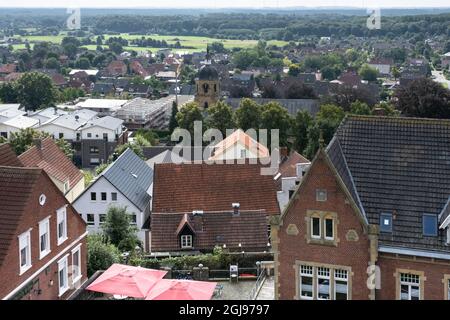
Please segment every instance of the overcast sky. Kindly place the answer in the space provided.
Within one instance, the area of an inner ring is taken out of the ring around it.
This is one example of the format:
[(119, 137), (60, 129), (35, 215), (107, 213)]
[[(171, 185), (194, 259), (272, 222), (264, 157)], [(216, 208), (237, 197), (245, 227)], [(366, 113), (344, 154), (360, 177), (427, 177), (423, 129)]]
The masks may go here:
[(362, 7), (362, 8), (371, 7), (450, 7), (450, 0), (316, 0), (312, 1), (298, 0), (171, 0), (167, 1), (153, 0), (59, 0), (0, 0), (0, 7), (68, 7), (72, 6), (79, 7), (106, 7), (110, 8), (115, 7), (144, 7), (167, 8), (212, 8), (251, 7), (255, 8), (268, 7), (276, 8), (277, 7), (302, 6), (308, 7), (331, 6), (343, 6)]

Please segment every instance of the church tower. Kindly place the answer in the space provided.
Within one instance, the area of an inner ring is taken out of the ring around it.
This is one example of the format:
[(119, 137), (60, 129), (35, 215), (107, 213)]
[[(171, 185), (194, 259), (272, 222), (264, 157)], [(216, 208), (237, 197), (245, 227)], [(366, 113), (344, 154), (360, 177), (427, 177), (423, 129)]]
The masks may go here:
[(219, 75), (217, 71), (211, 64), (211, 59), (209, 50), (209, 46), (207, 46), (206, 63), (200, 70), (198, 76), (196, 80), (196, 90), (195, 101), (199, 106), (201, 108), (206, 109), (211, 106), (215, 104), (219, 101), (220, 95), (220, 86)]

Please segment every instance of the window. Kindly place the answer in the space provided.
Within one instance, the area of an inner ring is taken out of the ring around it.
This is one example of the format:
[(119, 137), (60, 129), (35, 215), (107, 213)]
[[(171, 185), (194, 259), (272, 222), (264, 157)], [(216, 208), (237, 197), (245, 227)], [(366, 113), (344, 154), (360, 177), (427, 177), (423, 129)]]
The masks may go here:
[(300, 268), (300, 297), (303, 299), (313, 299), (314, 294), (313, 291), (313, 267), (311, 266), (301, 265)]
[(292, 198), (293, 194), (294, 194), (295, 190), (289, 190), (289, 199)]
[(420, 276), (416, 274), (402, 273), (400, 275), (400, 299), (403, 300), (420, 300)]
[(446, 282), (447, 288), (447, 300), (450, 300), (450, 279), (447, 279), (447, 284)]
[(91, 192), (91, 201), (96, 201), (96, 193), (95, 192)]
[(107, 199), (107, 193), (105, 192), (101, 192), (101, 201), (106, 201)]
[(65, 257), (58, 262), (58, 274), (59, 292), (59, 296), (61, 296), (69, 289), (68, 278), (68, 260), (66, 255)]
[(108, 133), (103, 133), (103, 138), (104, 140), (108, 140)]
[(91, 146), (90, 149), (90, 153), (93, 154), (98, 154), (99, 152), (99, 148), (95, 146)]
[(181, 248), (192, 248), (192, 235), (182, 235), (181, 238)]
[(382, 213), (380, 216), (380, 231), (383, 232), (387, 232), (391, 233), (392, 231), (392, 214), (388, 213)]
[(46, 218), (46, 219), (40, 222), (39, 223), (39, 245), (40, 251), (39, 258), (41, 259), (45, 257), (50, 251), (50, 227), (49, 218)]
[(327, 201), (327, 191), (324, 189), (316, 189), (316, 201), (322, 202)]
[(73, 284), (74, 284), (80, 280), (82, 275), (81, 272), (81, 265), (80, 261), (81, 257), (80, 251), (81, 253), (81, 248), (79, 245), (78, 247), (72, 250), (72, 279)]
[(321, 238), (321, 231), (320, 220), (322, 220), (318, 217), (312, 217), (311, 220), (311, 232), (312, 238)]
[(111, 195), (111, 200), (113, 201), (117, 201), (117, 193), (116, 192), (112, 192)]
[(92, 133), (87, 133), (87, 137), (90, 138), (92, 137)]
[(334, 280), (335, 296), (335, 300), (347, 300), (348, 298), (348, 272), (347, 270), (337, 269), (336, 271), (335, 269)]
[(99, 220), (100, 224), (103, 224), (106, 220), (106, 214), (99, 214)]
[(331, 218), (326, 218), (325, 221), (325, 239), (329, 240), (333, 240), (334, 238), (334, 234), (333, 219)]
[(0, 132), (0, 136), (7, 139), (8, 137), (8, 133), (6, 132)]
[(98, 158), (90, 158), (90, 165), (99, 165), (100, 163), (100, 159)]
[(87, 224), (90, 225), (95, 225), (95, 215), (93, 214), (87, 214)]
[(130, 219), (132, 224), (136, 224), (137, 222), (137, 218), (136, 214), (131, 214), (131, 218)]
[(329, 300), (330, 298), (330, 268), (318, 267), (317, 270), (317, 293), (318, 297), (316, 297), (320, 300)]
[(27, 271), (32, 266), (31, 261), (31, 239), (30, 234), (31, 228), (30, 230), (24, 233), (19, 236), (19, 240), (20, 268), (20, 275)]
[(64, 137), (64, 133), (59, 133), (59, 139), (63, 139)]
[(240, 157), (242, 158), (246, 158), (246, 151), (247, 150), (243, 149), (241, 150), (240, 151)]
[(67, 215), (66, 208), (64, 207), (58, 210), (57, 211), (57, 244), (59, 245), (63, 243), (67, 238)]
[(423, 235), (426, 236), (437, 236), (437, 215), (429, 214), (424, 214), (423, 217)]

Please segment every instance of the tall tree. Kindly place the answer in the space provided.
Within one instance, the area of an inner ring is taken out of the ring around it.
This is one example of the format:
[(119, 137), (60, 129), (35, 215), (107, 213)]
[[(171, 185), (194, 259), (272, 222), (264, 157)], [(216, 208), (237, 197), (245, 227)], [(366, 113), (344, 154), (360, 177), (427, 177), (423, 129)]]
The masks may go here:
[(238, 127), (245, 131), (249, 129), (255, 129), (255, 130), (259, 129), (261, 122), (261, 111), (262, 113), (261, 107), (255, 102), (251, 99), (245, 98), (241, 100), (240, 107), (236, 109), (235, 114), (235, 122)]
[(226, 129), (235, 129), (235, 123), (233, 117), (233, 112), (232, 108), (225, 103), (220, 101), (207, 110), (208, 115), (206, 121), (208, 128), (212, 128), (220, 130), (225, 137), (226, 134)]
[(200, 109), (196, 103), (192, 102), (193, 103), (188, 103), (183, 106), (178, 112), (176, 115), (176, 119), (180, 128), (188, 130), (193, 136), (194, 130), (194, 122), (197, 121), (203, 121), (203, 117), (202, 113)]
[(308, 143), (308, 128), (313, 124), (313, 119), (309, 112), (305, 110), (300, 110), (302, 111), (297, 112), (294, 123), (294, 138), (295, 136), (294, 145), (294, 149), (301, 153), (304, 151)]
[(0, 101), (4, 103), (17, 103), (18, 101), (18, 94), (17, 89), (14, 83), (8, 82), (0, 85)]
[(96, 271), (108, 269), (112, 264), (116, 263), (120, 263), (120, 251), (113, 245), (107, 242), (101, 234), (93, 234), (87, 236), (87, 250), (88, 256), (87, 268), (88, 276), (93, 275)]
[(272, 141), (271, 131), (272, 129), (279, 130), (279, 142), (281, 146), (287, 146), (287, 136), (288, 130), (291, 126), (291, 119), (287, 109), (282, 106), (276, 102), (270, 102), (262, 106), (261, 121), (261, 128), (268, 130), (268, 146), (270, 146)]
[(397, 109), (407, 116), (430, 118), (450, 118), (450, 90), (445, 88), (440, 84), (428, 78), (415, 80), (405, 87), (401, 87), (394, 92), (394, 97), (396, 98), (395, 105)]
[(51, 106), (56, 102), (57, 96), (56, 90), (53, 85), (52, 79), (45, 74), (34, 72), (26, 73), (20, 77), (17, 83), (18, 100), (24, 107), (26, 111), (30, 110), (34, 111), (40, 108)]
[(41, 139), (49, 136), (49, 134), (41, 131), (38, 131), (32, 128), (26, 128), (19, 131), (11, 133), (11, 136), (9, 140), (10, 145), (17, 155), (21, 154), (33, 146), (34, 139)]
[(106, 214), (106, 218), (102, 227), (104, 235), (109, 242), (117, 247), (120, 251), (129, 251), (134, 249), (140, 242), (136, 236), (137, 228), (132, 224), (131, 213), (126, 211), (126, 207), (118, 207), (110, 206)]
[(359, 74), (363, 80), (372, 81), (376, 81), (378, 76), (378, 72), (377, 69), (370, 67), (368, 64), (364, 64), (359, 70)]

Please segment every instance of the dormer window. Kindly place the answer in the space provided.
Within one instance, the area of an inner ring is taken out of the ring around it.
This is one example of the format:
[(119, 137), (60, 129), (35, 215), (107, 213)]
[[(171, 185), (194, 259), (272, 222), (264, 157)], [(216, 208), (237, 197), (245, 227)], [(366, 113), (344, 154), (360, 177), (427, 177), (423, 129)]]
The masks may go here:
[(192, 248), (192, 235), (181, 235), (181, 248)]
[(423, 235), (426, 236), (437, 236), (438, 232), (438, 226), (437, 215), (433, 214), (424, 214), (422, 219), (423, 223)]
[(392, 233), (392, 214), (390, 213), (382, 213), (380, 216), (380, 231), (383, 232)]

